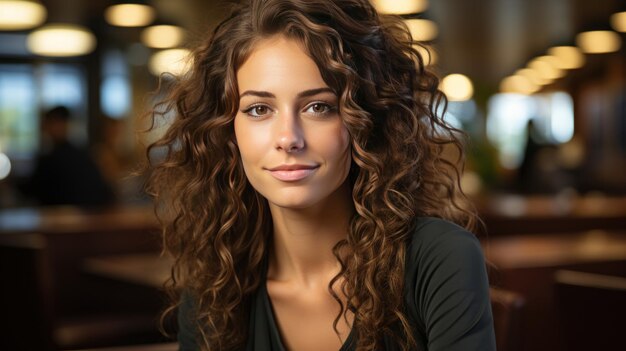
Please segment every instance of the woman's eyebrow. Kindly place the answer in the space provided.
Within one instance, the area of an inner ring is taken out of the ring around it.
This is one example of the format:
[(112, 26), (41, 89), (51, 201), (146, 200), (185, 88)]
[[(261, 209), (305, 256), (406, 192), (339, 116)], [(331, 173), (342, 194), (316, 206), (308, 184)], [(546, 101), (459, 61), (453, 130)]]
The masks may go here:
[(313, 96), (322, 93), (330, 93), (334, 94), (333, 90), (327, 87), (321, 87), (323, 88), (319, 88), (307, 90), (301, 92), (297, 94), (297, 97), (300, 98)]
[(275, 98), (275, 95), (269, 92), (263, 91), (258, 91), (248, 90), (240, 94), (240, 98), (246, 96), (254, 96), (268, 98)]
[[(322, 93), (330, 93), (334, 94), (334, 91), (328, 87), (321, 87), (323, 88), (318, 88), (306, 90), (301, 92), (297, 94), (297, 98), (310, 97)], [(247, 96), (254, 96), (266, 98), (274, 98), (276, 97), (272, 92), (262, 91), (248, 90), (240, 94), (240, 98)]]

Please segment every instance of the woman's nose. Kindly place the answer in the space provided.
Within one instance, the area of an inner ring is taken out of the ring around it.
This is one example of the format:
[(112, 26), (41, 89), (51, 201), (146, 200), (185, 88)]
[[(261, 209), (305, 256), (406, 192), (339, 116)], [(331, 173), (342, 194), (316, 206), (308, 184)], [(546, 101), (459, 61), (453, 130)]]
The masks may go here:
[(293, 114), (290, 114), (277, 119), (278, 127), (277, 125), (276, 145), (276, 149), (289, 153), (301, 151), (305, 146), (304, 134), (299, 120), (297, 116)]

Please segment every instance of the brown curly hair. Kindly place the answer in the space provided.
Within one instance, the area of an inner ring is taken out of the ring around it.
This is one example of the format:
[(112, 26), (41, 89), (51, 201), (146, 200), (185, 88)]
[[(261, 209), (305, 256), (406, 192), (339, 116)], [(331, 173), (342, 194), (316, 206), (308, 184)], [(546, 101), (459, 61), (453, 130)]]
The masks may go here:
[[(183, 291), (193, 299), (196, 309), (194, 319), (203, 350), (230, 350), (242, 348), (246, 341), (250, 301), (259, 286), (272, 232), (272, 225), (266, 200), (252, 188), (245, 176), (234, 137), (233, 122), (239, 102), (236, 73), (260, 39), (282, 35), (300, 42), (317, 65), (324, 80), (339, 96), (339, 111), (351, 137), (352, 163), (349, 178), (355, 210), (346, 236), (332, 251), (341, 264), (341, 270), (329, 284), (329, 289), (342, 308), (333, 327), (349, 311), (354, 312), (353, 330), (357, 350), (379, 350), (383, 335), (389, 335), (405, 350), (417, 347), (403, 301), (405, 250), (415, 219), (420, 216), (433, 216), (451, 220), (468, 228), (474, 226), (475, 216), (468, 208), (459, 186), (459, 166), (462, 162), (462, 145), (458, 132), (444, 122), (440, 114), (448, 102), (438, 88), (438, 78), (426, 68), (405, 24), (397, 17), (379, 15), (367, 0), (249, 0), (238, 6), (194, 52), (192, 71), (174, 83), (170, 95), (150, 113), (154, 127), (166, 114), (175, 116), (165, 134), (148, 148), (148, 156), (163, 149), (161, 159), (151, 165), (147, 189), (156, 201), (157, 214), (162, 222), (164, 250), (176, 259), (168, 287), (174, 301), (165, 314), (174, 312)], [(442, 154), (447, 146), (454, 146), (459, 157), (451, 161)], [(345, 305), (331, 287), (340, 281)]]

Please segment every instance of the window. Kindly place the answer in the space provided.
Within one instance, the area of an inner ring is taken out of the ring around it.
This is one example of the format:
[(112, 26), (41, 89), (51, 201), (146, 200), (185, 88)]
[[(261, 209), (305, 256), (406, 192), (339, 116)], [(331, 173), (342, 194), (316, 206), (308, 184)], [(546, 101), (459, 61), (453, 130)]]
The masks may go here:
[(86, 108), (87, 94), (85, 73), (79, 66), (68, 64), (44, 64), (40, 65), (22, 64), (0, 64), (0, 151), (12, 156), (22, 158), (29, 158), (37, 152), (40, 140), (39, 131), (39, 116), (42, 111), (57, 105), (64, 105), (71, 109), (74, 115), (70, 138), (77, 143), (85, 143), (87, 136), (87, 127)]
[(103, 79), (101, 85), (100, 106), (105, 115), (112, 118), (119, 119), (127, 117), (131, 109), (131, 87), (126, 60), (122, 52), (113, 50), (106, 53), (103, 61), (102, 70), (102, 75)]
[(487, 135), (489, 140), (499, 151), (499, 160), (503, 167), (511, 169), (518, 167), (522, 160), (528, 134), (527, 128), (529, 121), (533, 121), (534, 128), (544, 142), (550, 144), (560, 144), (568, 142), (573, 136), (574, 130), (573, 102), (571, 96), (564, 92), (552, 92), (554, 93), (531, 95), (531, 96), (515, 94), (496, 94), (490, 100), (488, 106), (489, 112), (487, 118)]
[(38, 121), (38, 102), (36, 84), (32, 67), (28, 65), (0, 65), (0, 152), (11, 154), (33, 153), (38, 147), (39, 134)]

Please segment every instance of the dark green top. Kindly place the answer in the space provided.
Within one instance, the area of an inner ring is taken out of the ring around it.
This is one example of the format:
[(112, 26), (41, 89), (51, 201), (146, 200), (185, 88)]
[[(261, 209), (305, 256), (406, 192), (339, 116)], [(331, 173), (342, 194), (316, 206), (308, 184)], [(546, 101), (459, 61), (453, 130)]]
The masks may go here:
[[(408, 314), (415, 327), (415, 336), (421, 350), (436, 351), (470, 351), (474, 350), (487, 351), (495, 350), (495, 343), (487, 277), (484, 259), (480, 244), (473, 234), (452, 223), (437, 218), (420, 218), (408, 246), (405, 275), (405, 300)], [(284, 350), (265, 284), (262, 283), (253, 300), (249, 322), (250, 333), (245, 351), (280, 351)], [(193, 302), (185, 298), (179, 311), (179, 324), (180, 330), (178, 336), (181, 351), (191, 351), (199, 349), (194, 337), (195, 333), (190, 320), (184, 317), (192, 315)], [(351, 332), (340, 351), (354, 350), (354, 338)], [(385, 350), (399, 350), (400, 348), (385, 339)]]

